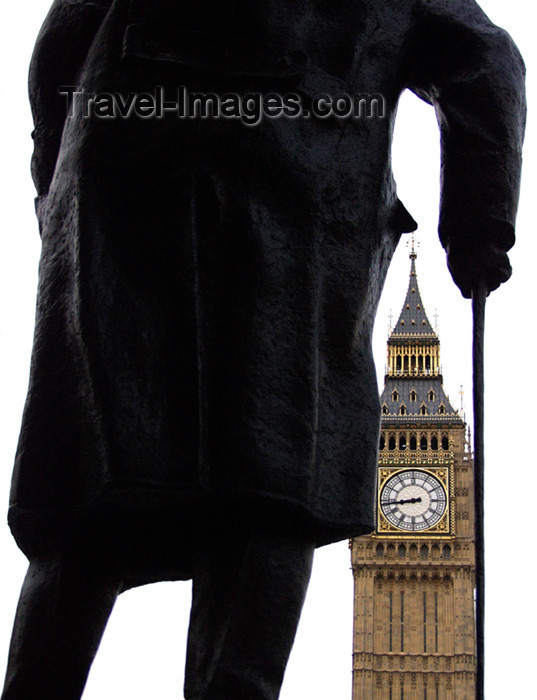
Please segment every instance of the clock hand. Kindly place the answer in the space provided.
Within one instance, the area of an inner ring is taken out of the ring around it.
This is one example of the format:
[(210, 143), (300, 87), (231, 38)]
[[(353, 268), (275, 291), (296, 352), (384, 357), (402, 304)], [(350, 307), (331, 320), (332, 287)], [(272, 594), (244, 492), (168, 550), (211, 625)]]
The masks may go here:
[(382, 505), (399, 505), (411, 503), (411, 504), (418, 503), (422, 502), (422, 497), (417, 497), (419, 498), (413, 498), (404, 500), (394, 501), (388, 501), (382, 502)]

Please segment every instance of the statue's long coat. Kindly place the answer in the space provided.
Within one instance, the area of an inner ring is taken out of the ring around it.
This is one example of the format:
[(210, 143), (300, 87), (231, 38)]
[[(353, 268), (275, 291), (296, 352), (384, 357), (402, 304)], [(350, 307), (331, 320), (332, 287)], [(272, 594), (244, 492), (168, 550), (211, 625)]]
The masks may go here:
[[(389, 261), (401, 234), (415, 225), (397, 198), (390, 167), (390, 145), (398, 97), (407, 86), (435, 104), (442, 132), (443, 180), (440, 233), (444, 246), (453, 251), (494, 246), (506, 251), (513, 242), (523, 118), (523, 64), (509, 36), (490, 22), (472, 0), (398, 0), (233, 2), (77, 1), (56, 0), (40, 35), (32, 65), (30, 87), (36, 125), (34, 167), (43, 242), (32, 375), (13, 481), (10, 522), (21, 547), (31, 554), (55, 545), (62, 534), (114, 513), (114, 528), (126, 520), (148, 530), (196, 526), (224, 503), (240, 514), (286, 530), (306, 528), (320, 544), (372, 530), (379, 417), (379, 401), (371, 350), (372, 324)], [(77, 110), (65, 120), (66, 99), (56, 93), (59, 85), (78, 85), (89, 94), (150, 92), (162, 84), (173, 98), (176, 85), (205, 92), (297, 93), (305, 103), (315, 94), (368, 93), (383, 97), (384, 115), (351, 119), (266, 118), (255, 127), (234, 119), (84, 119)]]

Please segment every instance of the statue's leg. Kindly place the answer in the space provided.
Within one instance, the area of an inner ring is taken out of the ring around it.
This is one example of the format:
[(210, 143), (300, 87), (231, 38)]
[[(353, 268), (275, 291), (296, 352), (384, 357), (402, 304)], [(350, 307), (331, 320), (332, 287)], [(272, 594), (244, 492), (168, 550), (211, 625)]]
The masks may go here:
[(9, 654), (8, 665), (2, 700), (77, 700), (81, 697), (90, 667), (98, 647), (109, 616), (120, 589), (120, 583), (107, 581), (96, 566), (58, 557), (31, 562), (23, 585), (17, 610)]
[(218, 531), (207, 544), (205, 561), (193, 580), (193, 599), (188, 641), (185, 696), (188, 700), (277, 700), (299, 620), (310, 576), (313, 559), (314, 545), (299, 538), (254, 533), (239, 535)]

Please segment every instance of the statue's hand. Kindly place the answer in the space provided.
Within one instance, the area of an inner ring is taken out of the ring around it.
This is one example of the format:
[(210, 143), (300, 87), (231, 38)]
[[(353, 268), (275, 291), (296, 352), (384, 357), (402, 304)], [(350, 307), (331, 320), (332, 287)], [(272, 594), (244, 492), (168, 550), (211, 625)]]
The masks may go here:
[(488, 294), (510, 278), (512, 270), (507, 253), (497, 245), (488, 241), (481, 245), (454, 247), (449, 248), (447, 256), (448, 266), (453, 279), (465, 298), (472, 298), (472, 290), (476, 289), (480, 284), (484, 284)]

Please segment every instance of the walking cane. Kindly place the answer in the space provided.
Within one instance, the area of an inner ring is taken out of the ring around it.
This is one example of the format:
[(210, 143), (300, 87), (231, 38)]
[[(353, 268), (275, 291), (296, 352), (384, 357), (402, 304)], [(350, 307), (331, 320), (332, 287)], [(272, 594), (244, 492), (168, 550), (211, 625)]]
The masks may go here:
[(473, 328), (473, 400), (474, 422), (474, 493), (475, 515), (475, 554), (476, 578), (476, 700), (484, 700), (485, 604), (485, 562), (484, 539), (484, 335), (485, 305), (487, 293), (486, 287), (480, 282), (472, 292)]

